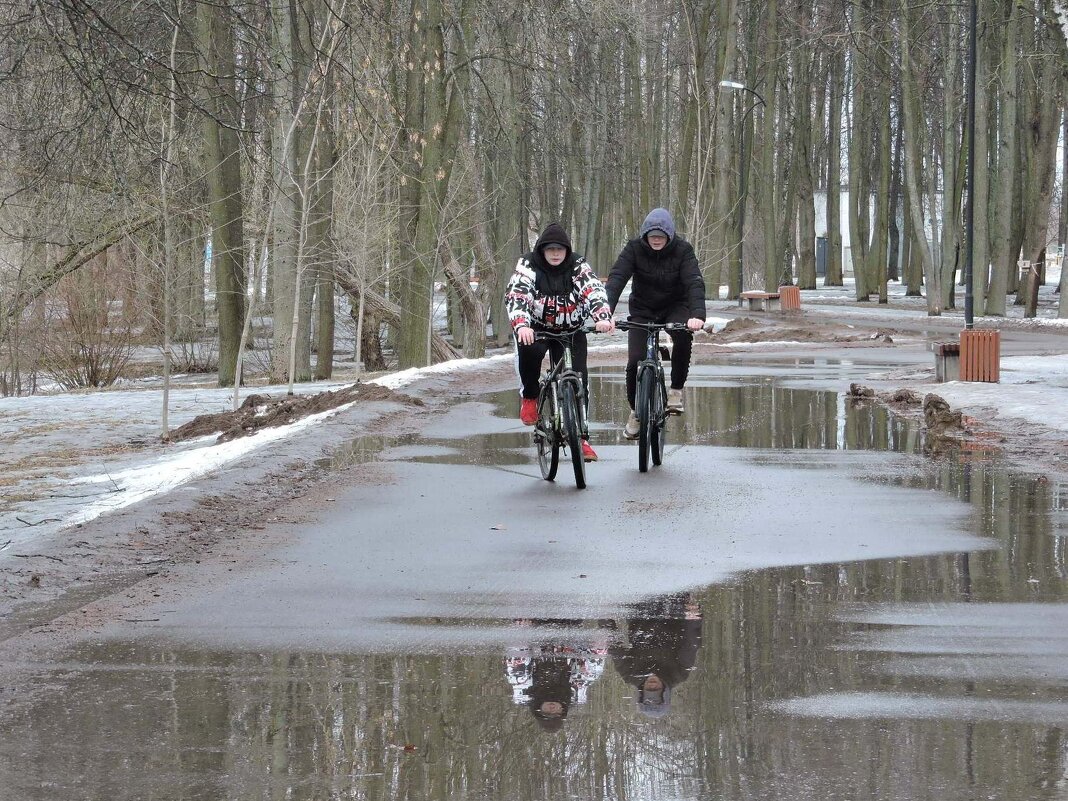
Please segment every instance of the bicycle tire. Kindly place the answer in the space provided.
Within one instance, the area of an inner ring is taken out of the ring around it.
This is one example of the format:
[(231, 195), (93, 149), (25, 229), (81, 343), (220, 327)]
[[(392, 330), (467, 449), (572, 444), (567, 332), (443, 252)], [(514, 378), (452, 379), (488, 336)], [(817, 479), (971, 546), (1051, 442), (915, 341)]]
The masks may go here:
[(636, 407), (639, 424), (638, 451), (638, 462), (639, 472), (647, 472), (651, 447), (651, 432), (654, 422), (652, 415), (653, 393), (655, 389), (655, 379), (654, 370), (650, 367), (640, 368), (637, 392)]
[(562, 397), (561, 401), (563, 428), (565, 443), (570, 452), (577, 488), (582, 489), (586, 488), (585, 463), (581, 447), (581, 427), (579, 413), (579, 399), (576, 393), (575, 385), (570, 381), (565, 381), (562, 386)]
[(667, 436), (667, 416), (665, 412), (665, 392), (662, 378), (653, 385), (651, 409), (650, 447), (653, 466), (661, 466), (663, 459)]
[(539, 419), (535, 428), (534, 435), (539, 465), (543, 479), (550, 481), (554, 480), (558, 472), (560, 444), (556, 429), (551, 392), (545, 391), (539, 395)]

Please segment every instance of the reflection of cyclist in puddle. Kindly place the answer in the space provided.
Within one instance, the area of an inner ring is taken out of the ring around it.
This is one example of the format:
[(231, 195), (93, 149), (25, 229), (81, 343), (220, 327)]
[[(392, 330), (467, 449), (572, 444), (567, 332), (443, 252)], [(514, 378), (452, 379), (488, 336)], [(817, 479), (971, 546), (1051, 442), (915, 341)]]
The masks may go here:
[(628, 646), (614, 645), (608, 650), (614, 666), (623, 679), (638, 690), (636, 701), (639, 711), (650, 717), (661, 717), (669, 713), (673, 688), (685, 681), (694, 667), (701, 642), (701, 609), (687, 592), (675, 595), (658, 597), (634, 605), (634, 614), (627, 619)]
[[(589, 687), (603, 672), (608, 642), (601, 633), (582, 630), (574, 633), (595, 634), (593, 640), (583, 643), (565, 644), (536, 641), (525, 647), (510, 649), (505, 661), (507, 678), (512, 687), (514, 703), (528, 707), (537, 722), (545, 731), (556, 731), (561, 728), (571, 707), (586, 702)], [(551, 636), (553, 630), (582, 626), (581, 620), (525, 620), (516, 622), (522, 626), (546, 627), (545, 634)]]

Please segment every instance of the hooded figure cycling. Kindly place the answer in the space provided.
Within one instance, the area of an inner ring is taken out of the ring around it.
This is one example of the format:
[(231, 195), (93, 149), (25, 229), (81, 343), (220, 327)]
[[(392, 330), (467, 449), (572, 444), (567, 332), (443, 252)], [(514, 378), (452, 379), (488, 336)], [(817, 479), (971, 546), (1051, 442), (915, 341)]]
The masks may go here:
[[(520, 420), (527, 425), (534, 425), (538, 418), (537, 402), (541, 365), (547, 351), (554, 362), (563, 356), (563, 344), (549, 340), (535, 341), (535, 332), (540, 329), (554, 332), (577, 331), (588, 318), (593, 318), (597, 332), (607, 333), (615, 328), (604, 286), (584, 258), (573, 253), (570, 239), (561, 224), (551, 223), (543, 230), (532, 251), (520, 258), (506, 289), (506, 307), (516, 341), (517, 370), (521, 383), (521, 399)], [(572, 354), (574, 368), (582, 375), (587, 404), (589, 393), (586, 333), (579, 332), (574, 335)], [(582, 440), (582, 450), (585, 461), (597, 461), (597, 455), (587, 440)]]
[[(606, 287), (609, 304), (613, 312), (628, 281), (633, 281), (629, 302), (629, 321), (649, 323), (685, 323), (689, 331), (669, 331), (673, 343), (667, 405), (667, 413), (680, 414), (684, 411), (682, 393), (688, 373), (692, 348), (692, 332), (702, 328), (705, 320), (705, 285), (693, 247), (677, 235), (671, 214), (664, 208), (655, 208), (645, 218), (637, 238), (630, 240), (623, 248), (610, 272)], [(630, 440), (639, 436), (639, 422), (634, 410), (638, 362), (645, 357), (646, 331), (633, 327), (628, 333), (628, 360), (626, 370), (627, 398), (631, 411), (623, 433)]]

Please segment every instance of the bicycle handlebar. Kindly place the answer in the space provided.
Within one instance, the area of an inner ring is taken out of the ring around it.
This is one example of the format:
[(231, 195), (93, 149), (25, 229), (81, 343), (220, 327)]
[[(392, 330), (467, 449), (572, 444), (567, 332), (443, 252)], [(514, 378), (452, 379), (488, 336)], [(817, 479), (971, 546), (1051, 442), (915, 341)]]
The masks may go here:
[(597, 328), (590, 326), (584, 326), (579, 328), (567, 331), (558, 332), (554, 332), (546, 330), (533, 329), (535, 340), (542, 339), (548, 339), (562, 341), (570, 341), (576, 333), (595, 333)]
[(635, 328), (650, 331), (662, 330), (663, 331), (682, 331), (689, 330), (685, 323), (646, 323), (634, 321), (617, 321), (615, 326), (621, 330), (626, 330), (630, 328)]

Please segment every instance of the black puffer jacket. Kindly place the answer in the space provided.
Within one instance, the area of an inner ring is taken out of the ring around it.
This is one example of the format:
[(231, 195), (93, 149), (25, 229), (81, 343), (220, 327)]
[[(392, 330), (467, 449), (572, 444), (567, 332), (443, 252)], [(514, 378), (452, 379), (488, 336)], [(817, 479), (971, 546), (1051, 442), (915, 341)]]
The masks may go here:
[[(658, 317), (677, 305), (686, 305), (691, 317), (704, 320), (706, 316), (705, 303), (705, 285), (693, 247), (675, 234), (674, 223), (669, 212), (664, 209), (655, 209), (648, 216), (642, 226), (639, 237), (629, 241), (619, 255), (610, 272), (606, 287), (609, 304), (614, 311), (620, 296), (628, 281), (633, 280), (629, 304), (631, 313), (645, 316)], [(660, 251), (652, 250), (646, 239), (647, 233), (659, 229), (669, 236), (668, 244)]]

